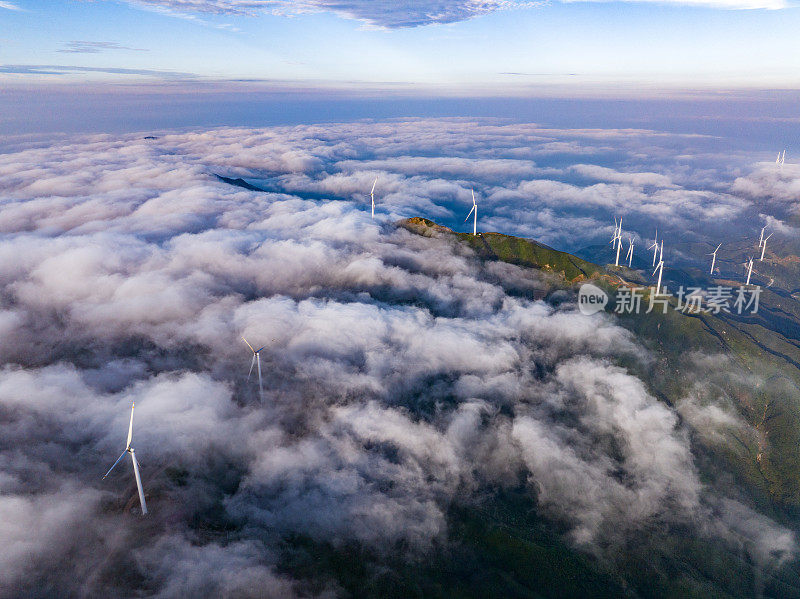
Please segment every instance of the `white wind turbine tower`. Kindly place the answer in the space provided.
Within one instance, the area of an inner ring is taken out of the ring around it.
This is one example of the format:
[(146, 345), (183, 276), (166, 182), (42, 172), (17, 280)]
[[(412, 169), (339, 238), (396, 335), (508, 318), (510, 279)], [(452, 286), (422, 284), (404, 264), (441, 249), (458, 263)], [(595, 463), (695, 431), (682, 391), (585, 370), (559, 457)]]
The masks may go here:
[(648, 250), (653, 249), (654, 252), (653, 257), (653, 261), (652, 266), (654, 267), (656, 266), (656, 262), (658, 250), (658, 246), (657, 231), (656, 229), (655, 238), (653, 244), (647, 248)]
[(661, 286), (663, 271), (664, 264), (663, 260), (660, 260), (656, 268), (653, 273), (653, 277), (658, 271), (658, 277), (657, 284), (655, 288), (655, 295), (660, 295)]
[(629, 248), (626, 257), (627, 261), (628, 259), (629, 268), (631, 268), (633, 255), (634, 242), (632, 237), (630, 237), (629, 240)]
[(249, 343), (242, 335), (242, 339), (247, 345), (253, 353), (250, 369), (248, 375), (248, 381), (252, 373), (254, 365), (257, 365), (258, 378), (259, 382), (259, 397), (261, 402), (263, 403), (263, 389), (261, 368), (260, 359), (260, 352), (267, 346), (263, 346), (256, 350)]
[(612, 245), (612, 250), (615, 249), (620, 231), (621, 221), (618, 224), (616, 217), (614, 217), (615, 227), (610, 242)]
[(712, 253), (708, 254), (712, 256), (712, 260), (710, 272), (713, 275), (716, 257), (717, 252), (720, 248), (721, 246), (721, 242), (717, 247)]
[(763, 239), (761, 246), (762, 250), (761, 252), (760, 261), (763, 261), (765, 253), (766, 246), (767, 240), (775, 233), (772, 233)]
[(371, 199), (371, 215), (374, 220), (374, 213), (375, 205), (374, 196), (374, 192), (377, 182), (378, 178), (376, 177), (374, 182), (370, 193)]
[(105, 479), (128, 452), (131, 457), (143, 516), (148, 513), (142, 484), (139, 470), (139, 466), (135, 456), (135, 451), (131, 444), (133, 435), (133, 417), (135, 404), (133, 404), (131, 410), (131, 414), (128, 435), (125, 449), (117, 460), (103, 477)]
[(466, 222), (473, 213), (474, 211), (474, 216), (473, 235), (477, 235), (477, 204), (475, 199), (474, 190), (473, 188), (472, 192), (472, 196), (473, 206), (469, 213), (464, 222)]
[(750, 281), (752, 272), (753, 264), (753, 259), (751, 256), (749, 259), (747, 277), (745, 285), (748, 286), (750, 285)]
[(621, 224), (622, 226), (622, 218), (620, 218), (615, 234), (616, 248), (616, 253), (615, 266), (619, 266), (619, 260), (621, 248), (622, 239), (621, 235), (622, 231)]

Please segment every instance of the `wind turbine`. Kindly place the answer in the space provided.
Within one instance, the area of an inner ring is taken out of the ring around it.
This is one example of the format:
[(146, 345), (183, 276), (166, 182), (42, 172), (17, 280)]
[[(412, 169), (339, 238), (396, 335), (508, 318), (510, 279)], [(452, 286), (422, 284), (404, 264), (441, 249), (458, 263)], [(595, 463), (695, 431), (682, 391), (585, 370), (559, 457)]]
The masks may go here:
[(253, 368), (257, 363), (258, 378), (259, 382), (259, 394), (260, 400), (263, 404), (263, 392), (262, 377), (260, 361), (260, 352), (267, 346), (263, 346), (256, 350), (249, 343), (242, 335), (242, 339), (247, 345), (253, 353), (253, 357), (251, 363), (250, 369), (248, 375), (248, 381), (252, 374)]
[(653, 257), (653, 261), (652, 266), (655, 268), (658, 249), (657, 228), (656, 230), (655, 237), (653, 244), (647, 248), (648, 250), (653, 249), (654, 252)]
[(470, 191), (472, 191), (472, 196), (473, 206), (469, 213), (464, 222), (466, 222), (473, 213), (474, 210), (474, 218), (473, 235), (477, 235), (477, 205), (474, 194), (474, 189)]
[(753, 260), (751, 256), (749, 259), (747, 277), (745, 285), (748, 286), (750, 285), (750, 281), (752, 272), (753, 264)]
[(716, 254), (720, 247), (721, 247), (721, 242), (717, 247), (712, 253), (708, 254), (712, 256), (712, 260), (710, 272), (713, 275), (716, 257)]
[(376, 177), (374, 182), (370, 193), (371, 199), (371, 215), (374, 220), (374, 211), (375, 207), (374, 194), (375, 187), (377, 183), (378, 178)]
[(103, 480), (108, 476), (118, 463), (122, 460), (126, 453), (129, 453), (131, 457), (141, 505), (143, 516), (148, 513), (142, 484), (139, 470), (139, 466), (135, 456), (135, 451), (131, 444), (133, 435), (133, 417), (135, 404), (133, 404), (131, 410), (131, 414), (128, 435), (125, 449), (117, 460), (103, 477)]
[(657, 285), (655, 289), (655, 295), (659, 295), (660, 293), (662, 279), (664, 262), (661, 259), (653, 273), (653, 277), (658, 271), (658, 276)]
[(762, 247), (761, 255), (760, 257), (760, 261), (763, 261), (765, 253), (766, 245), (767, 240), (775, 233), (772, 233), (763, 239), (761, 247)]
[(631, 268), (633, 255), (634, 242), (632, 237), (630, 237), (629, 240), (629, 247), (626, 258), (628, 260), (629, 264), (629, 268)]
[[(619, 266), (619, 260), (621, 248), (622, 239), (621, 235), (622, 231), (622, 218), (620, 218), (619, 222), (616, 227), (614, 236), (611, 243), (616, 245), (616, 253), (615, 266)], [(616, 218), (615, 221), (616, 224)]]

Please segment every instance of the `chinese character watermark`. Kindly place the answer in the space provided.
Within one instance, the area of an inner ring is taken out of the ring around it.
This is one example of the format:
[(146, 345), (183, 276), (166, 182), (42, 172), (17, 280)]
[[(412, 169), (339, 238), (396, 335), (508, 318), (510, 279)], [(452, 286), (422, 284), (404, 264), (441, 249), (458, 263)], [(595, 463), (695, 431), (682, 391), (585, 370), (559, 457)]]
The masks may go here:
[[(740, 315), (747, 313), (754, 314), (758, 313), (761, 286), (745, 286), (737, 287), (713, 286), (706, 289), (680, 286), (675, 294), (670, 293), (665, 287), (661, 293), (649, 293), (645, 314), (653, 312), (665, 314), (670, 304), (677, 311), (687, 314), (711, 313), (709, 314), (732, 313)], [(620, 314), (639, 314), (642, 308), (642, 300), (648, 287), (622, 287), (618, 289), (613, 312)], [(669, 301), (674, 298), (674, 303)]]

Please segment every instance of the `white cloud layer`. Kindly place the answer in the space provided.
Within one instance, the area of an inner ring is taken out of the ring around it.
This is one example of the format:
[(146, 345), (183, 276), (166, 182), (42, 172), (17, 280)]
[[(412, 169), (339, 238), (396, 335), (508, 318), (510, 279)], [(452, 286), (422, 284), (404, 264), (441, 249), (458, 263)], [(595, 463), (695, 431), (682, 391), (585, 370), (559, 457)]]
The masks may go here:
[[(587, 222), (623, 207), (631, 214), (665, 213), (676, 219), (707, 219), (721, 212), (740, 213), (749, 203), (723, 191), (684, 191), (684, 175), (669, 168), (589, 165), (582, 151), (579, 164), (537, 165), (551, 143), (638, 145), (650, 132), (550, 131), (531, 125), (516, 126), (441, 120), (264, 129), (226, 129), (159, 136), (94, 136), (0, 153), (0, 474), (0, 584), (16, 589), (69, 588), (82, 595), (129, 595), (146, 588), (155, 596), (234, 595), (256, 586), (270, 597), (305, 593), (276, 567), (282, 539), (297, 534), (335, 545), (357, 542), (376, 550), (398, 544), (418, 551), (446, 541), (448, 506), (476, 501), (486, 489), (523, 487), (545, 516), (561, 523), (574, 543), (600, 551), (651, 524), (695, 526), (726, 541), (734, 538), (763, 562), (794, 551), (793, 533), (738, 504), (727, 504), (747, 526), (735, 527), (708, 506), (686, 433), (673, 410), (657, 400), (637, 376), (615, 364), (650, 359), (629, 333), (604, 316), (583, 317), (568, 303), (556, 307), (512, 290), (545, 286), (540, 276), (508, 265), (481, 266), (468, 251), (393, 228), (389, 221), (402, 215), (450, 216), (467, 205), (470, 185), (479, 185), (491, 219), (525, 221), (531, 202), (543, 202), (537, 224), (555, 233), (573, 204)], [(124, 467), (103, 482), (100, 477), (123, 447), (129, 407), (137, 403), (135, 440), (151, 511), (146, 522), (127, 515), (137, 502), (130, 474)], [(264, 407), (246, 373), (251, 358), (239, 335), (263, 346)], [(364, 192), (379, 174), (379, 219), (370, 219)], [(214, 175), (245, 178), (270, 190), (262, 193), (224, 183)], [(202, 526), (211, 520), (228, 531), (223, 542)], [(689, 418), (723, 418), (688, 405), (683, 408)]]

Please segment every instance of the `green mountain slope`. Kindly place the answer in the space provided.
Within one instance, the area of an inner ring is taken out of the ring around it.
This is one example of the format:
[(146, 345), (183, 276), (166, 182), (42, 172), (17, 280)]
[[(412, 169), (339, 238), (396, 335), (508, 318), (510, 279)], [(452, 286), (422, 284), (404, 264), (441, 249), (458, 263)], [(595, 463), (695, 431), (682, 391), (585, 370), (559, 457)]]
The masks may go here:
[[(791, 527), (800, 510), (800, 303), (786, 293), (764, 289), (758, 314), (741, 316), (735, 314), (687, 313), (677, 311), (674, 298), (667, 313), (614, 314), (615, 301), (624, 287), (646, 285), (649, 273), (598, 265), (530, 240), (494, 233), (475, 236), (454, 232), (425, 219), (414, 218), (397, 223), (415, 234), (443, 239), (471, 250), (479, 262), (501, 261), (540, 271), (548, 276), (550, 297), (576, 292), (582, 282), (589, 281), (606, 290), (612, 298), (606, 308), (652, 355), (652, 360), (620, 363), (646, 382), (652, 394), (676, 409), (690, 429), (698, 466), (706, 484), (735, 493), (772, 518)], [(651, 537), (601, 563), (596, 560), (580, 561), (580, 556), (563, 544), (556, 550), (569, 557), (562, 561), (548, 557), (566, 571), (587, 566), (591, 572), (584, 579), (599, 581), (618, 596), (731, 597), (751, 596), (760, 584), (763, 596), (800, 597), (800, 567), (797, 563), (785, 564), (764, 581), (748, 579), (739, 555), (683, 530), (656, 530)], [(522, 498), (494, 497), (492, 517), (482, 518), (464, 511), (449, 525), (463, 544), (480, 546), (483, 560), (504, 559), (508, 579), (494, 590), (484, 589), (484, 596), (575, 596), (544, 583), (527, 587), (524, 579), (513, 577), (515, 559), (537, 571), (537, 559), (555, 549), (536, 535), (542, 524), (523, 526), (516, 510)], [(715, 422), (693, 419), (690, 408), (713, 406), (731, 418)], [(574, 593), (601, 597), (600, 591), (576, 588)], [(643, 289), (643, 307), (649, 302), (649, 289)]]

